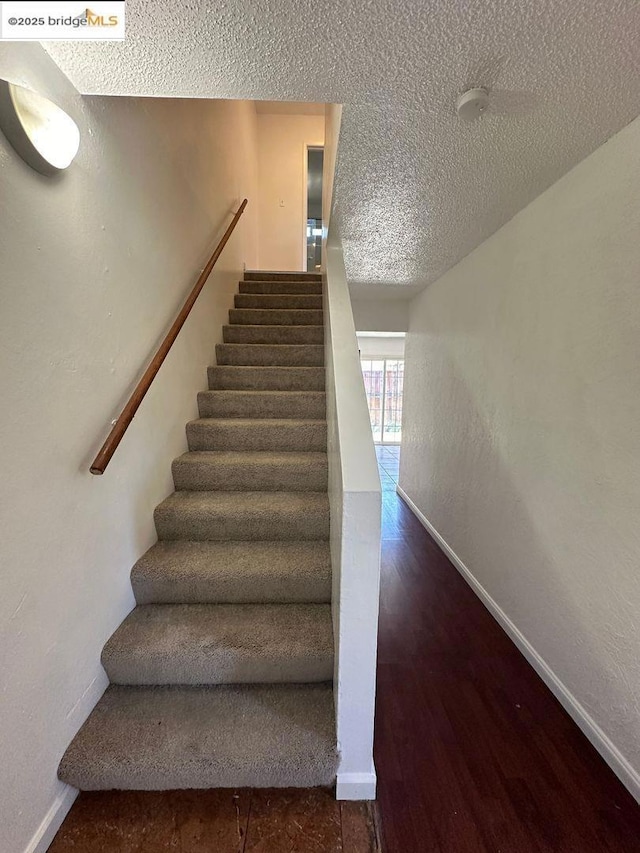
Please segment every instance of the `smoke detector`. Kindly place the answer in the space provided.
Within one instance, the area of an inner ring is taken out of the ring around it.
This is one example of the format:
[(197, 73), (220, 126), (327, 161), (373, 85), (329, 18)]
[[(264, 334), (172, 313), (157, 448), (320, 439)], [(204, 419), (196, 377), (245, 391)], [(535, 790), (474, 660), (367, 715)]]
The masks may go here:
[(456, 103), (456, 110), (459, 117), (465, 121), (471, 122), (477, 119), (486, 111), (489, 101), (489, 95), (486, 89), (482, 88), (473, 88), (468, 90), (459, 96)]

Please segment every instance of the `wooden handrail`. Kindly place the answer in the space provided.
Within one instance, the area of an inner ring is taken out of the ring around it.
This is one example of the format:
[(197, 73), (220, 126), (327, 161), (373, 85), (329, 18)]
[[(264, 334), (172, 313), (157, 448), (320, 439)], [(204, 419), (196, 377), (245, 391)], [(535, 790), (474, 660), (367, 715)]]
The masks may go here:
[(171, 327), (130, 397), (127, 403), (112, 428), (105, 442), (90, 467), (90, 472), (95, 475), (103, 474), (142, 401), (185, 322), (207, 279), (232, 233), (248, 202), (245, 197), (233, 219), (198, 279)]

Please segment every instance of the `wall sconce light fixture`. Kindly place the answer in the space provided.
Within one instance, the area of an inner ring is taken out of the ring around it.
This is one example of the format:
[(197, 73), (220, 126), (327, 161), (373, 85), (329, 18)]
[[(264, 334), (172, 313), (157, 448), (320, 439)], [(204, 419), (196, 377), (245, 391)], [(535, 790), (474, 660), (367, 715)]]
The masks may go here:
[(59, 107), (45, 97), (23, 87), (0, 79), (0, 127), (13, 147), (26, 163), (42, 174), (51, 176), (68, 167), (76, 156), (80, 141), (80, 132), (75, 122)]

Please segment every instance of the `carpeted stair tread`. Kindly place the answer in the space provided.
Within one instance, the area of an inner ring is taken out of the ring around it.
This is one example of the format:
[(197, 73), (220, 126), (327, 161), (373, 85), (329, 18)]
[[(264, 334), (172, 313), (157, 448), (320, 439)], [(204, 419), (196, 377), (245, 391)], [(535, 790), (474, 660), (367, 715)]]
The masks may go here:
[(322, 295), (322, 281), (265, 281), (239, 281), (239, 293), (308, 294)]
[(327, 492), (263, 492), (177, 491), (164, 500), (153, 513), (159, 539), (222, 540), (306, 540), (327, 539), (329, 534), (329, 508)]
[(208, 368), (208, 382), (210, 390), (289, 391), (325, 391), (325, 372), (323, 367), (303, 366), (290, 367), (284, 366), (212, 366)]
[(324, 340), (324, 327), (320, 325), (316, 326), (310, 325), (303, 326), (261, 325), (224, 325), (223, 330), (223, 342), (228, 343), (273, 344), (301, 344), (322, 345)]
[(161, 790), (186, 788), (299, 787), (330, 785), (335, 781), (337, 762), (333, 698), (331, 684), (323, 685), (250, 685), (181, 687), (109, 687), (63, 757), (59, 770), (60, 780), (83, 790), (133, 789), (138, 790)]
[(322, 366), (324, 362), (324, 346), (320, 345), (294, 344), (239, 344), (222, 343), (216, 345), (216, 360), (218, 365), (261, 366)]
[(147, 551), (134, 566), (131, 573), (132, 585), (137, 604), (250, 603), (328, 603), (331, 599), (331, 570), (329, 544), (325, 540), (304, 542), (292, 541), (219, 542), (211, 541), (160, 541)]
[(317, 492), (327, 489), (327, 454), (319, 452), (244, 451), (215, 450), (211, 451), (190, 451), (177, 458), (171, 466), (176, 490), (225, 491), (262, 491)]
[(188, 445), (191, 451), (206, 450), (302, 451), (326, 452), (327, 429), (326, 420), (279, 419), (275, 418), (269, 419), (202, 418), (188, 423), (186, 429)]
[(200, 417), (262, 418), (322, 419), (326, 417), (326, 399), (324, 391), (265, 391), (213, 390), (198, 393), (198, 404)]
[(322, 274), (313, 272), (291, 271), (267, 271), (251, 270), (244, 273), (244, 281), (302, 281), (307, 282), (311, 281), (322, 282)]
[(102, 652), (102, 663), (111, 683), (126, 685), (277, 683), (310, 683), (330, 681), (333, 676), (333, 640), (330, 604), (271, 604), (187, 604), (138, 606), (133, 610), (107, 642)]
[(260, 324), (273, 325), (323, 325), (323, 311), (311, 309), (236, 308), (231, 308), (229, 312), (229, 324), (256, 325)]
[(322, 295), (306, 294), (255, 294), (239, 293), (234, 296), (234, 307), (238, 309), (310, 309), (323, 310)]
[(210, 390), (198, 394), (199, 418), (186, 425), (189, 451), (172, 462), (176, 491), (156, 507), (154, 518), (159, 541), (139, 559), (130, 573), (137, 605), (104, 646), (101, 660), (112, 683), (64, 755), (59, 770), (60, 779), (83, 790), (317, 786), (334, 784), (338, 762), (333, 697), (334, 657), (325, 381), (322, 277), (319, 273), (247, 271), (243, 278), (208, 377)]

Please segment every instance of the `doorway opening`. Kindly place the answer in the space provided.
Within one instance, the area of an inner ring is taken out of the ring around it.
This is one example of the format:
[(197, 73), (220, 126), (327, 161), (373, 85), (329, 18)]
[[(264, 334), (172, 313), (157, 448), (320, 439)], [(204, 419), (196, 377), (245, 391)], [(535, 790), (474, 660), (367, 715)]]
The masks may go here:
[(322, 224), (322, 193), (324, 148), (317, 146), (306, 146), (306, 157), (305, 161), (306, 175), (306, 218), (305, 253), (305, 269), (309, 272), (319, 272), (321, 268)]
[(370, 416), (373, 439), (376, 444), (396, 445), (401, 443), (402, 418), (402, 401), (404, 370), (404, 358), (373, 358), (361, 356), (361, 364)]
[(357, 336), (361, 365), (370, 418), (373, 440), (376, 445), (400, 445), (402, 436), (402, 414), (404, 371), (404, 354), (405, 332), (372, 332), (358, 331)]

